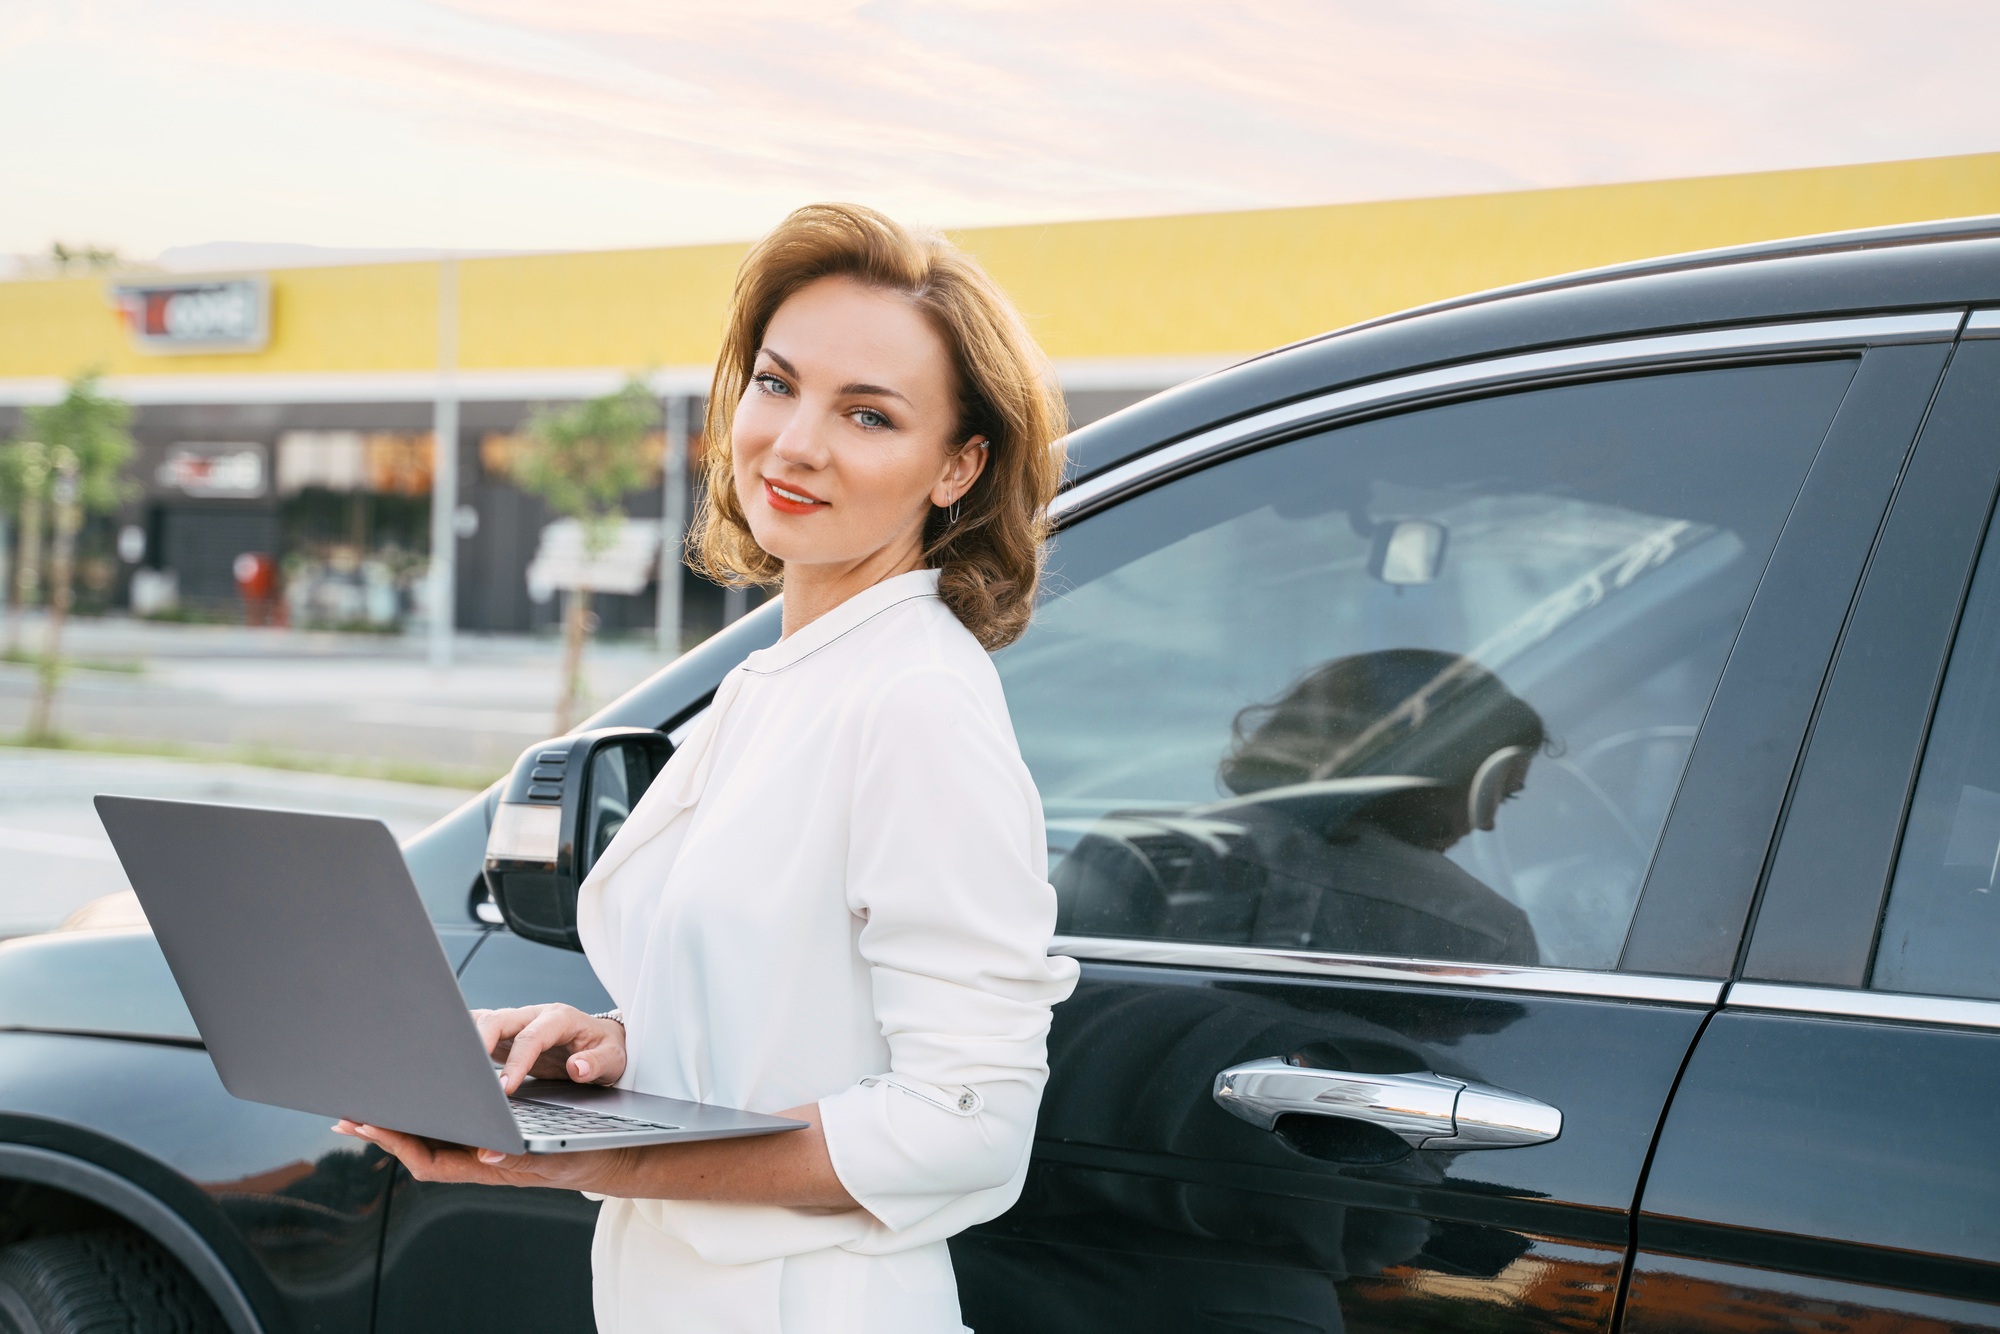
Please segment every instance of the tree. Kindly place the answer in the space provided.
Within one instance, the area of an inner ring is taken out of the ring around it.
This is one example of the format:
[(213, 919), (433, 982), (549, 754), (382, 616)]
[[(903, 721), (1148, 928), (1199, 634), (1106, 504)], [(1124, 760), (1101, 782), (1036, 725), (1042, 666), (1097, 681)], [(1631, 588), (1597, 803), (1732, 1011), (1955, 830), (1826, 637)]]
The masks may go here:
[(52, 526), (49, 562), (49, 608), (44, 646), (39, 665), (38, 686), (27, 729), (30, 742), (52, 740), (54, 699), (61, 672), (61, 638), (73, 598), (76, 539), (85, 513), (114, 510), (122, 497), (121, 473), (134, 448), (128, 428), (132, 412), (128, 405), (101, 390), (98, 373), (89, 370), (72, 379), (59, 403), (27, 409), (26, 428), (46, 451), (47, 500)]
[(9, 660), (20, 657), (22, 613), (39, 595), (42, 540), (51, 473), (46, 445), (37, 440), (19, 440), (0, 446), (0, 507), (15, 515), (18, 543), (11, 590), (0, 590), (0, 596), (11, 593), (5, 655)]
[[(661, 422), (659, 402), (643, 381), (633, 376), (613, 394), (558, 408), (539, 408), (526, 424), (508, 470), (517, 485), (545, 500), (552, 510), (578, 521), (584, 535), (585, 561), (593, 561), (616, 544), (625, 516), (620, 501), (648, 481), (651, 466), (647, 440)], [(563, 676), (557, 711), (557, 732), (567, 732), (576, 720), (582, 692), (582, 653), (593, 619), (589, 611), (590, 589), (581, 586), (565, 589)]]
[(117, 249), (88, 243), (81, 245), (70, 245), (58, 240), (51, 243), (47, 262), (60, 274), (79, 272), (88, 274), (107, 271), (119, 267), (123, 261)]

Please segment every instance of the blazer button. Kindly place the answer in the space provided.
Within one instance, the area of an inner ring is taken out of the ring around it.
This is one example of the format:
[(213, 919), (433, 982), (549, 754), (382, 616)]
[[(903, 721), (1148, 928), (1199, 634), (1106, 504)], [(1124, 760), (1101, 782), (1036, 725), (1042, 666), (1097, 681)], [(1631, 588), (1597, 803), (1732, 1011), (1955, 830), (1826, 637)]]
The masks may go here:
[(958, 1110), (967, 1112), (972, 1111), (974, 1104), (974, 1097), (972, 1093), (966, 1092), (957, 1099)]

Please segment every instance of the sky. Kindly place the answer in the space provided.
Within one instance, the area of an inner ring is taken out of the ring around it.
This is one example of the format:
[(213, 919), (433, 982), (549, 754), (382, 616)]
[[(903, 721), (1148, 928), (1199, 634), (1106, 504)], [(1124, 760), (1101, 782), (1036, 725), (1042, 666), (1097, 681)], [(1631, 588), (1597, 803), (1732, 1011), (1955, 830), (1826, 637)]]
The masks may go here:
[(169, 0), (0, 0), (0, 253), (43, 253), (52, 241), (109, 245), (136, 259), (217, 241), (472, 251), (597, 248), (750, 238), (805, 201), (835, 197), (873, 204), (913, 223), (956, 226), (1348, 202), (1860, 162), (2000, 149), (2000, 101), (1990, 89), (2000, 10), (1993, 0), (870, 0)]

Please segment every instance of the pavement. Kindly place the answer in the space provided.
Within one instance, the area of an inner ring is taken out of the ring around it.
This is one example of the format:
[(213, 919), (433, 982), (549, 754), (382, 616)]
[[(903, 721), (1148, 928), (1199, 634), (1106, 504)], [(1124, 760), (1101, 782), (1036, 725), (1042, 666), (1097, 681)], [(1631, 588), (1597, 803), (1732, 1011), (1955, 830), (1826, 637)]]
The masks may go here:
[[(137, 907), (89, 800), (100, 791), (379, 816), (402, 839), (420, 831), (509, 769), (521, 751), (554, 734), (560, 646), (544, 639), (462, 636), (450, 670), (431, 669), (423, 639), (239, 627), (159, 624), (109, 618), (73, 621), (65, 633), (66, 672), (57, 705), (56, 729), (87, 749), (39, 750), (0, 746), (0, 938), (51, 929), (88, 903), (94, 920), (110, 925)], [(649, 644), (592, 644), (585, 663), (589, 709), (608, 702), (655, 672), (665, 659)], [(32, 667), (0, 662), (0, 741), (22, 733), (35, 685)], [(33, 649), (41, 644), (41, 625), (30, 617), (21, 641)], [(340, 776), (363, 771), (387, 777)], [(422, 782), (386, 781), (414, 775)]]

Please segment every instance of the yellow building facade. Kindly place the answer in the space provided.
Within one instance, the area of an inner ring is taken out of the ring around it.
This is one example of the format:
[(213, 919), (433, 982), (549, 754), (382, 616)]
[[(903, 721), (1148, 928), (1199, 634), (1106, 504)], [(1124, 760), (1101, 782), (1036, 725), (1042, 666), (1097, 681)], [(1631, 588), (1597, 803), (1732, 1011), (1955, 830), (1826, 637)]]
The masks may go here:
[[(1183, 374), (1399, 309), (1464, 293), (1626, 260), (1797, 235), (1912, 221), (2000, 213), (2000, 153), (1958, 157), (1654, 182), (1317, 207), (962, 230), (955, 234), (1014, 296), (1052, 358), (1080, 385), (1158, 386)], [(0, 282), (0, 402), (33, 401), (81, 367), (103, 367), (136, 402), (159, 397), (185, 402), (207, 389), (227, 399), (264, 381), (286, 398), (319, 390), (424, 395), (440, 361), (438, 263), (387, 263), (270, 270), (271, 328), (262, 350), (165, 356), (139, 351), (121, 328), (101, 277)], [(682, 380), (711, 365), (730, 281), (746, 247), (730, 244), (459, 260), (457, 363), (471, 387), (541, 371), (554, 389), (582, 374), (654, 368)]]

